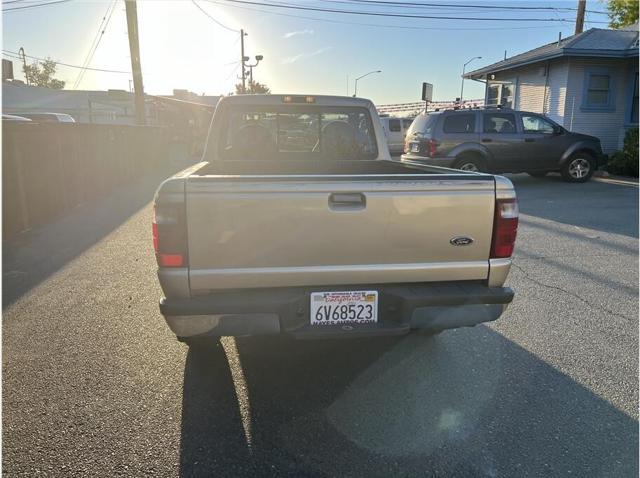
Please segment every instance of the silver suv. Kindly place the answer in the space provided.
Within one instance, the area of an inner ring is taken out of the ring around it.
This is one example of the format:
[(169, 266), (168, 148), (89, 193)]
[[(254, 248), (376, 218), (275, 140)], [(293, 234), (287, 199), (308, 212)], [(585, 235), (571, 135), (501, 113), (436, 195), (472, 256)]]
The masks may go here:
[(403, 161), (411, 161), (464, 170), (497, 173), (510, 173), (526, 172), (535, 177), (541, 177), (552, 171), (559, 171), (565, 180), (571, 182), (585, 182), (592, 176), (602, 155), (600, 140), (596, 137), (570, 132), (548, 118), (539, 114), (496, 107), (484, 109), (467, 109), (436, 111), (422, 114), (415, 118), (406, 136)]

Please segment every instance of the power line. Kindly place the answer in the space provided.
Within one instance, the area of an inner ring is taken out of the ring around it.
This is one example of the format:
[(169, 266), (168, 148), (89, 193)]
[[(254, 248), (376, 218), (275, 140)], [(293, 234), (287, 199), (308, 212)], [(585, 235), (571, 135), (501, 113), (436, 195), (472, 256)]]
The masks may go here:
[(74, 0), (58, 0), (56, 1), (55, 1), (43, 3), (33, 5), (29, 5), (19, 6), (5, 9), (1, 10), (4, 12), (8, 12), (27, 9), (35, 8), (40, 7), (57, 4), (66, 3)]
[(503, 22), (507, 21), (518, 22), (574, 22), (574, 19), (538, 18), (500, 18), (478, 17), (437, 16), (429, 15), (419, 15), (384, 12), (377, 12), (335, 9), (305, 6), (252, 1), (250, 0), (224, 0), (222, 1), (233, 3), (271, 7), (298, 10), (355, 15), (402, 18), (425, 19), (455, 20), (466, 21), (498, 21)]
[[(127, 74), (131, 74), (131, 71), (115, 70), (99, 68), (92, 68), (69, 64), (53, 60), (57, 65), (73, 68), (85, 69), (90, 71), (94, 71), (112, 73)], [(7, 50), (3, 50), (3, 55), (16, 59), (21, 59), (17, 52), (12, 52)], [(28, 58), (39, 61), (46, 61), (49, 59), (45, 59), (28, 55), (24, 55)]]
[[(240, 67), (242, 65), (238, 64), (235, 68), (233, 68), (228, 76), (223, 81), (226, 83), (237, 71)], [(238, 63), (240, 63), (239, 61)]]
[(83, 63), (83, 68), (79, 73), (73, 86), (74, 91), (78, 87), (84, 76), (87, 70), (86, 69), (90, 64), (95, 54), (112, 16), (116, 6), (117, 0), (114, 0), (108, 7), (102, 19), (95, 37)]
[[(376, 6), (403, 7), (409, 6), (414, 7), (458, 8), (471, 9), (500, 10), (504, 11), (509, 10), (549, 11), (563, 11), (570, 12), (577, 11), (576, 7), (534, 6), (522, 6), (500, 5), (466, 4), (448, 4), (420, 2), (400, 2), (380, 0), (319, 0), (325, 3), (359, 4)], [(588, 10), (589, 13), (601, 14), (608, 15), (608, 12), (600, 11)]]
[(210, 19), (220, 26), (226, 29), (235, 33), (240, 33), (240, 31), (229, 27), (223, 24), (212, 16), (198, 4), (195, 0), (191, 0), (194, 5), (205, 15)]
[(372, 23), (355, 22), (307, 16), (273, 11), (245, 6), (223, 4), (224, 0), (204, 0), (218, 5), (222, 5), (234, 8), (281, 16), (336, 24), (350, 25), (381, 28), (388, 28), (406, 30), (444, 31), (467, 31), (471, 30), (476, 31), (516, 30), (521, 30), (547, 28), (556, 28), (556, 26), (532, 26), (510, 27), (493, 27), (489, 28), (465, 27), (424, 27), (404, 25), (396, 25)]

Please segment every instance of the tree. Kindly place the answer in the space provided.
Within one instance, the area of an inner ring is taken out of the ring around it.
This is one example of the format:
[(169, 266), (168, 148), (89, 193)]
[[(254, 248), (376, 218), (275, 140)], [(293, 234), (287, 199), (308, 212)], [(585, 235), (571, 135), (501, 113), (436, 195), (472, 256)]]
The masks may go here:
[(270, 94), (271, 90), (264, 84), (260, 83), (256, 81), (249, 81), (245, 93), (243, 90), (242, 83), (235, 84), (235, 94)]
[(612, 28), (620, 28), (632, 25), (638, 21), (639, 16), (640, 0), (610, 0), (606, 3), (609, 19), (609, 26)]
[(59, 80), (52, 77), (55, 75), (57, 63), (51, 59), (47, 58), (41, 63), (35, 62), (31, 65), (26, 65), (22, 68), (28, 83), (37, 86), (45, 87), (53, 89), (63, 89), (65, 85), (65, 81)]

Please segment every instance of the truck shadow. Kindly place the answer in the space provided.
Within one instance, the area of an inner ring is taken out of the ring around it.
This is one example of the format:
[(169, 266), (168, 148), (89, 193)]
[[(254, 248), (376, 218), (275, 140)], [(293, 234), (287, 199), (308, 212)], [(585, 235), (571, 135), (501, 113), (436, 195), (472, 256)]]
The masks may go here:
[(412, 335), (401, 339), (302, 343), (268, 339), (225, 339), (203, 352), (189, 351), (185, 364), (180, 476), (423, 476), (427, 475), (458, 476), (566, 476), (638, 476), (638, 421), (487, 326), (446, 332), (435, 338)]

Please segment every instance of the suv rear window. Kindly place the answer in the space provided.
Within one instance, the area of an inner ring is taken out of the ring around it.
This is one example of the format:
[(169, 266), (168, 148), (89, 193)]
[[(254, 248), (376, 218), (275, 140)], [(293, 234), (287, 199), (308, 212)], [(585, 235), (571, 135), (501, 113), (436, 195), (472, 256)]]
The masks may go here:
[(406, 134), (411, 135), (417, 132), (426, 135), (431, 134), (436, 123), (439, 114), (421, 114), (414, 119)]
[(454, 114), (446, 117), (444, 122), (443, 129), (444, 133), (475, 133), (475, 114)]
[(323, 107), (312, 105), (245, 107), (232, 108), (225, 117), (227, 122), (223, 127), (220, 145), (220, 154), (225, 159), (315, 159), (322, 158), (332, 160), (367, 159), (375, 159), (377, 152), (376, 140), (369, 112), (366, 108), (343, 107)]

